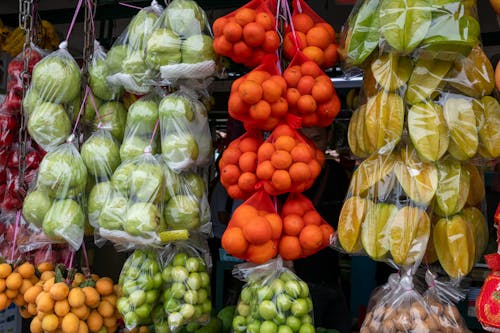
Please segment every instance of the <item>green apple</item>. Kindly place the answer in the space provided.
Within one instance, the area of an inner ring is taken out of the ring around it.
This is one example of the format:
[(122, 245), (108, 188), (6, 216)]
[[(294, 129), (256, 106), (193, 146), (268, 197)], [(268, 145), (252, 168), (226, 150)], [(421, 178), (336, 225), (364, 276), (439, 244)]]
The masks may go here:
[(143, 320), (149, 318), (150, 314), (151, 314), (152, 308), (151, 304), (145, 303), (135, 309), (135, 312), (139, 318)]
[(132, 308), (127, 297), (119, 297), (117, 301), (117, 308), (120, 313), (124, 314), (130, 312)]
[(172, 280), (176, 282), (185, 282), (189, 277), (189, 273), (185, 267), (180, 266), (177, 266), (173, 267), (171, 272)]
[(290, 297), (295, 298), (299, 297), (300, 295), (302, 290), (301, 289), (299, 282), (295, 280), (290, 280), (285, 283), (285, 291)]
[(284, 312), (289, 311), (292, 305), (292, 300), (288, 295), (284, 294), (279, 294), (276, 299), (276, 303), (277, 307), (280, 312)]
[(158, 297), (158, 289), (160, 288), (155, 285), (155, 287), (156, 289), (146, 291), (146, 303), (152, 304), (155, 303)]
[(246, 329), (246, 321), (245, 317), (241, 316), (238, 315), (233, 318), (232, 327), (235, 332), (244, 332)]
[(313, 325), (310, 323), (306, 323), (302, 325), (299, 330), (299, 333), (315, 333), (315, 329)]
[(280, 325), (278, 329), (278, 333), (293, 333), (293, 330), (288, 326), (284, 325)]
[(177, 253), (174, 257), (172, 263), (175, 266), (186, 266), (186, 263), (189, 257), (187, 253), (183, 252), (179, 252), (181, 253)]
[(166, 313), (171, 313), (179, 311), (181, 304), (178, 300), (174, 298), (170, 298), (164, 302), (164, 309)]
[(119, 87), (114, 87), (109, 84), (106, 78), (112, 74), (108, 66), (108, 62), (104, 59), (95, 59), (91, 64), (88, 69), (89, 77), (89, 84), (93, 94), (97, 97), (104, 100), (115, 100), (120, 98), (123, 92), (123, 90)]
[(250, 306), (247, 304), (243, 302), (239, 302), (239, 303), (236, 308), (236, 312), (240, 315), (246, 317), (248, 317), (250, 314)]
[(299, 283), (301, 291), (300, 297), (304, 298), (308, 298), (309, 294), (309, 288), (307, 284), (303, 281), (299, 281)]
[(205, 13), (194, 0), (175, 0), (167, 8), (164, 15), (166, 26), (178, 35), (185, 38), (194, 35), (199, 34), (204, 31), (207, 24), (207, 18)]
[(106, 201), (104, 205), (98, 218), (98, 223), (100, 227), (109, 230), (122, 230), (125, 222), (125, 218), (127, 215), (128, 204), (128, 200), (120, 194), (112, 191)]
[(51, 198), (44, 192), (40, 190), (35, 190), (26, 196), (23, 202), (23, 207), (22, 211), (24, 219), (28, 222), (40, 228), (42, 227), (43, 221), (45, 216), (49, 210), (52, 204)]
[(260, 302), (264, 300), (270, 300), (273, 298), (274, 294), (272, 288), (269, 286), (263, 286), (257, 290), (257, 296), (258, 302)]
[(288, 316), (286, 320), (286, 325), (291, 328), (293, 332), (298, 332), (302, 324), (301, 320), (298, 318), (294, 316)]
[(81, 148), (81, 156), (89, 172), (93, 175), (100, 179), (109, 179), (120, 163), (120, 148), (118, 144), (111, 135), (104, 131), (98, 131), (85, 141)]
[(181, 119), (191, 122), (194, 118), (193, 106), (190, 100), (186, 97), (179, 95), (172, 94), (167, 96), (162, 99), (159, 105), (159, 114), (162, 120), (169, 121), (169, 120), (164, 118), (174, 118)]
[(201, 288), (201, 279), (199, 274), (195, 272), (192, 273), (191, 272), (186, 282), (188, 286), (191, 290), (197, 290)]
[[(210, 314), (212, 310), (212, 304), (210, 300), (207, 300), (201, 304), (203, 313), (208, 314)], [(198, 303), (202, 303), (199, 301), (199, 297), (198, 299)]]
[(71, 199), (66, 199), (64, 200), (58, 200), (54, 201), (44, 218), (42, 225), (43, 232), (52, 240), (59, 240), (63, 239), (74, 244), (79, 244), (83, 238), (83, 231), (85, 216), (81, 206), (75, 201)]
[(196, 292), (198, 292), (198, 297), (199, 303), (203, 303), (208, 300), (208, 293), (206, 289), (200, 289)]
[(286, 318), (285, 314), (281, 313), (279, 313), (273, 318), (273, 322), (277, 324), (278, 325), (284, 325), (286, 322)]
[(213, 48), (213, 40), (211, 36), (205, 35), (193, 35), (185, 40), (182, 44), (181, 52), (182, 54), (182, 62), (191, 64), (206, 61), (212, 60), (216, 57)]
[(134, 102), (129, 108), (127, 118), (127, 127), (129, 130), (142, 135), (146, 135), (150, 136), (153, 131), (157, 121), (159, 117), (158, 104), (158, 100), (155, 98), (148, 98), (142, 98)]
[(129, 297), (129, 301), (132, 307), (136, 308), (145, 303), (146, 301), (146, 292), (143, 290), (135, 290), (135, 291), (131, 293)]
[(144, 161), (136, 166), (135, 170), (133, 170), (130, 176), (130, 194), (133, 199), (140, 202), (157, 202), (160, 198), (161, 190), (164, 185), (164, 174), (160, 164), (153, 158), (152, 161)]
[(184, 195), (178, 195), (171, 198), (171, 199), (167, 204), (164, 211), (165, 217), (166, 222), (169, 228), (176, 230), (181, 229), (185, 229), (192, 230), (196, 228), (200, 225), (199, 209), (199, 205), (197, 200), (193, 197)]
[[(186, 291), (186, 289), (183, 283), (185, 281), (183, 280), (180, 282), (174, 282), (170, 288), (172, 296), (178, 299), (183, 298), (184, 295)], [(182, 273), (176, 272), (176, 276), (175, 277), (179, 280), (183, 279), (182, 278)]]
[(191, 304), (183, 304), (180, 309), (180, 312), (184, 318), (184, 319), (188, 320), (192, 318), (193, 317), (195, 313), (195, 309), (193, 305)]
[(154, 11), (148, 10), (141, 10), (134, 17), (131, 21), (127, 29), (128, 37), (128, 44), (134, 49), (145, 49), (147, 41), (153, 30), (155, 23), (158, 18), (159, 14)]
[(118, 45), (114, 46), (108, 51), (107, 55), (106, 60), (110, 74), (116, 73), (120, 71), (123, 61), (125, 58), (127, 54), (127, 45)]
[(43, 147), (53, 147), (65, 141), (71, 133), (71, 122), (65, 110), (62, 105), (49, 102), (45, 102), (37, 105), (34, 109), (28, 121), (28, 132), (35, 141)]
[(259, 315), (263, 318), (267, 320), (272, 320), (277, 314), (277, 310), (275, 305), (272, 301), (268, 300), (265, 300), (261, 302), (258, 308)]
[(308, 314), (301, 316), (301, 320), (302, 324), (312, 324), (313, 322), (313, 318)]
[(279, 294), (284, 292), (285, 284), (281, 279), (275, 279), (271, 284), (271, 288), (274, 294)]
[(243, 288), (241, 292), (240, 297), (242, 301), (248, 304), (251, 302), (253, 297), (252, 292), (249, 288)]
[(148, 233), (155, 232), (159, 226), (160, 220), (160, 213), (157, 207), (153, 204), (149, 203), (144, 203), (140, 202), (134, 204), (128, 209), (126, 219), (124, 223), (124, 230), (131, 235), (136, 236), (142, 236), (146, 237)]
[(190, 190), (197, 198), (201, 199), (206, 192), (206, 186), (204, 180), (197, 174), (193, 172), (190, 172), (185, 175), (185, 179)]
[(117, 141), (122, 142), (124, 134), (126, 124), (127, 116), (127, 111), (123, 104), (119, 102), (112, 101), (103, 104), (99, 108), (100, 119), (96, 119), (96, 123), (100, 121), (101, 128), (109, 130), (112, 135)]
[(291, 307), (291, 311), (294, 316), (301, 316), (306, 315), (309, 311), (309, 307), (307, 302), (306, 299), (300, 298), (293, 301)]
[(172, 276), (171, 278), (171, 274), (173, 267), (169, 265), (162, 271), (162, 278), (164, 282), (171, 282)]
[(119, 166), (115, 171), (112, 177), (112, 183), (115, 187), (117, 189), (122, 193), (128, 195), (130, 187), (130, 178), (132, 173), (136, 167), (134, 163), (130, 161), (126, 161)]
[(104, 207), (108, 198), (110, 198), (113, 193), (113, 187), (111, 182), (101, 182), (93, 186), (88, 198), (88, 214), (91, 224), (97, 223), (102, 210)]
[(196, 305), (194, 304), (198, 304), (198, 296), (197, 292), (192, 290), (188, 290), (184, 295), (184, 297), (183, 298), (186, 303)]
[(201, 286), (204, 288), (208, 288), (210, 285), (210, 279), (209, 275), (205, 272), (204, 273), (203, 271), (199, 273), (200, 278), (201, 282)]
[(168, 321), (169, 327), (173, 327), (176, 328), (182, 325), (184, 319), (181, 313), (177, 312), (172, 312), (174, 313), (170, 313), (168, 317)]
[(247, 327), (246, 332), (251, 333), (260, 333), (260, 327), (261, 325), (259, 321), (254, 321), (250, 323), (249, 323)]
[(186, 269), (191, 273), (194, 272), (198, 272), (200, 268), (200, 266), (199, 262), (196, 258), (192, 257), (186, 260), (185, 265)]
[(260, 333), (277, 333), (278, 329), (278, 326), (273, 322), (269, 320), (267, 320), (263, 322), (260, 327)]
[(125, 326), (128, 327), (136, 327), (139, 322), (139, 318), (135, 312), (129, 312), (125, 314), (123, 320), (124, 318)]

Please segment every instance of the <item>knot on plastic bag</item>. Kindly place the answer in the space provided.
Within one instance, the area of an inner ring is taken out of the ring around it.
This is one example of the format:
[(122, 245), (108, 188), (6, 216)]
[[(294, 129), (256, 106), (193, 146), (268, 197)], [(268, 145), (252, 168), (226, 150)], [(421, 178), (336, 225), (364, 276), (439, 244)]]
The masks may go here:
[(413, 290), (414, 288), (413, 281), (411, 276), (403, 276), (402, 278), (401, 276), (400, 282), (399, 280), (400, 285), (405, 292), (409, 292)]
[(70, 144), (73, 143), (76, 137), (75, 134), (72, 134), (67, 138), (66, 143)]
[(152, 153), (152, 149), (151, 145), (147, 145), (149, 146), (146, 146), (144, 150), (144, 154), (148, 154), (151, 155)]
[(65, 40), (63, 41), (59, 44), (59, 49), (64, 49), (66, 50), (68, 46), (68, 42)]

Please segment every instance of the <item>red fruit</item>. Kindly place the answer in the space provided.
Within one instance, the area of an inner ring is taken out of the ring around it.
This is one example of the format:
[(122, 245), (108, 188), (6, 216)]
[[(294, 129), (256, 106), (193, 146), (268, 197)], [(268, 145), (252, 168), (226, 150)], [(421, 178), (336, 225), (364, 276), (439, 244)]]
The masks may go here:
[(4, 105), (9, 109), (11, 113), (18, 113), (21, 106), (21, 103), (22, 99), (13, 91), (10, 91), (7, 96), (4, 102)]
[(27, 169), (37, 169), (40, 163), (41, 159), (37, 151), (30, 151), (26, 156), (25, 160)]

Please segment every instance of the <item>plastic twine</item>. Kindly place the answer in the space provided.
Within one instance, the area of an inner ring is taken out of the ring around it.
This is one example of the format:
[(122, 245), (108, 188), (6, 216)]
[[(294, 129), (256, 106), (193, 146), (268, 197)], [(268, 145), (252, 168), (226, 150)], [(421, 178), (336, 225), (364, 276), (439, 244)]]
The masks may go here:
[(87, 98), (89, 94), (90, 88), (87, 86), (86, 85), (85, 94), (83, 100), (81, 104), (80, 108), (75, 124), (73, 128), (72, 134), (75, 135), (75, 133), (82, 115), (85, 105)]
[(159, 123), (159, 119), (158, 119), (155, 124), (155, 126), (153, 130), (152, 135), (150, 139), (149, 146), (152, 146), (154, 138), (155, 138), (157, 130), (158, 130)]
[(288, 18), (288, 21), (290, 25), (292, 32), (294, 43), (296, 47), (297, 51), (300, 51), (300, 48), (298, 44), (297, 36), (296, 31), (294, 26), (290, 9), (288, 3), (285, 1), (282, 2), (284, 9), (284, 10)]
[(86, 2), (88, 10), (89, 10), (90, 18), (90, 22), (91, 36), (95, 36), (95, 32), (94, 15), (94, 10), (91, 9), (93, 8), (91, 0), (87, 0)]
[(14, 258), (15, 251), (17, 239), (18, 231), (19, 224), (21, 215), (21, 211), (17, 211), (16, 216), (16, 220), (15, 225), (13, 242), (11, 250), (11, 254), (10, 261), (12, 262)]
[(74, 14), (67, 33), (65, 40), (68, 41), (71, 34), (79, 12), (82, 5), (83, 0), (79, 0)]
[(72, 269), (74, 257), (75, 256), (75, 252), (73, 251), (71, 251), (69, 257), (69, 264), (67, 265), (67, 269), (70, 270)]
[(91, 101), (93, 107), (99, 122), (99, 126), (101, 126), (102, 118), (99, 112), (98, 113), (98, 108), (96, 103), (95, 98), (92, 92), (92, 91), (88, 85), (87, 84), (86, 88), (89, 92), (90, 101)]
[(142, 10), (143, 8), (141, 7), (126, 3), (122, 2), (119, 2), (118, 4), (123, 6), (125, 7), (134, 8), (132, 9)]
[(84, 257), (85, 263), (88, 270), (86, 275), (89, 277), (91, 276), (91, 271), (90, 267), (87, 253), (85, 243), (84, 241), (82, 244), (82, 250)]
[[(283, 41), (283, 37), (280, 32), (279, 29), (279, 21), (281, 5), (281, 0), (279, 0), (277, 1), (276, 20), (275, 29), (280, 39), (280, 43), (284, 42)], [(282, 72), (280, 52), (279, 47), (276, 51), (277, 61), (277, 65), (280, 75), (282, 75)]]

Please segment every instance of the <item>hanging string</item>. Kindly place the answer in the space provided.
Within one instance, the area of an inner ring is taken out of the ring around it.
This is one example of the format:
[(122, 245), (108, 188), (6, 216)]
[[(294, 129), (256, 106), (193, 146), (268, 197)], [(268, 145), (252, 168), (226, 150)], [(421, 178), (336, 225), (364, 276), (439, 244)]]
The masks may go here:
[(99, 122), (99, 126), (101, 125), (102, 119), (102, 118), (98, 110), (98, 108), (92, 91), (88, 85), (87, 85), (86, 89), (88, 89), (89, 93), (90, 100), (91, 102), (97, 117)]
[(89, 262), (87, 253), (85, 243), (84, 241), (82, 244), (82, 250), (84, 257), (85, 263), (88, 271), (87, 272), (87, 278), (91, 276), (91, 272)]
[(126, 7), (132, 8), (134, 9), (141, 10), (144, 9), (138, 6), (132, 5), (127, 3), (121, 2), (118, 3), (118, 4), (123, 6)]
[(10, 261), (12, 262), (14, 258), (15, 251), (17, 239), (19, 224), (21, 215), (21, 211), (18, 210), (16, 214), (15, 228), (14, 231), (13, 244), (12, 244)]
[(159, 119), (158, 119), (155, 124), (149, 144), (149, 146), (152, 146), (153, 142), (154, 139), (159, 126)]
[[(275, 18), (276, 22), (275, 29), (280, 39), (280, 45), (283, 41), (283, 37), (280, 32), (279, 29), (279, 20), (280, 14), (281, 0), (278, 0), (277, 5), (276, 16)], [(279, 70), (280, 76), (282, 73), (281, 61), (280, 54), (280, 48), (278, 47), (277, 51), (276, 49), (277, 62), (277, 66)]]
[(70, 255), (69, 264), (67, 265), (67, 269), (70, 270), (72, 269), (74, 256), (75, 256), (75, 252), (73, 251), (71, 251)]
[(79, 12), (82, 5), (83, 0), (79, 0), (73, 17), (67, 32), (66, 39), (64, 40), (68, 41), (72, 32), (77, 17)]
[(75, 134), (75, 133), (84, 110), (86, 101), (89, 94), (90, 88), (87, 86), (85, 90), (85, 94), (82, 102), (80, 108), (72, 133), (74, 136)]
[(295, 28), (293, 22), (291, 12), (288, 4), (285, 0), (281, 3), (283, 4), (284, 10), (288, 18), (288, 21), (290, 25), (292, 32), (294, 43), (297, 51), (300, 51), (300, 48), (298, 44), (298, 40)]

